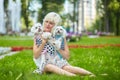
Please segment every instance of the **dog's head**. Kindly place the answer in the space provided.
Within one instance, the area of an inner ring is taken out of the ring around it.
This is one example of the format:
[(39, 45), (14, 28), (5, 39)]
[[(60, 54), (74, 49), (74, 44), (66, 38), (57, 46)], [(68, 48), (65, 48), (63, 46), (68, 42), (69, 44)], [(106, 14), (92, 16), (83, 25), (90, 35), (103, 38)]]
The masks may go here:
[(39, 34), (43, 32), (42, 27), (43, 26), (39, 23), (38, 23), (34, 25), (33, 25), (31, 29), (31, 32), (35, 34)]
[(53, 36), (58, 36), (65, 37), (66, 35), (66, 30), (61, 26), (56, 26), (53, 31)]

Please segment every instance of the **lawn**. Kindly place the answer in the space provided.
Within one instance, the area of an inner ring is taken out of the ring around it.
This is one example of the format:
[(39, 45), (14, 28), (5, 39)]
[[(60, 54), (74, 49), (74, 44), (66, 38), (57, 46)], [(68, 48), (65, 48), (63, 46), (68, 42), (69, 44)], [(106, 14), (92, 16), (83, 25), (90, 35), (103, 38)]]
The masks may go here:
[[(70, 52), (71, 56), (69, 60), (68, 61), (71, 65), (78, 66), (86, 69), (96, 74), (96, 77), (94, 78), (90, 78), (86, 76), (84, 77), (77, 76), (75, 77), (71, 77), (54, 74), (42, 74), (44, 75), (33, 74), (32, 72), (36, 67), (33, 61), (33, 55), (32, 50), (25, 50), (21, 51), (17, 54), (10, 56), (8, 56), (0, 60), (0, 80), (119, 80), (120, 76), (120, 47), (112, 46), (106, 46), (108, 47), (96, 48), (70, 48)], [(70, 45), (72, 44), (83, 45), (92, 45), (111, 44), (120, 44), (120, 37), (107, 37), (93, 38), (83, 37), (77, 42), (71, 42), (67, 43)], [(2, 36), (4, 37), (0, 37), (0, 46), (7, 46), (5, 47), (12, 46), (32, 46), (33, 42), (33, 37), (14, 37), (16, 36), (11, 37), (7, 36)], [(108, 75), (105, 75), (103, 74), (107, 74)]]

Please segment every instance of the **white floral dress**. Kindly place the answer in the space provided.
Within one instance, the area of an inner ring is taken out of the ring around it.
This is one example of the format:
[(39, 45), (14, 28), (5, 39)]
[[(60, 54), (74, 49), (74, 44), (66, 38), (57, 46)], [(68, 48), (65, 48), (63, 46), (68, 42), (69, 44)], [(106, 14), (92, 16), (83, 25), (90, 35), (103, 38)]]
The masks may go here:
[[(70, 65), (69, 64), (66, 60), (67, 59), (64, 59), (60, 53), (53, 47), (55, 46), (53, 46), (49, 43), (47, 42), (45, 45), (43, 50), (42, 53), (39, 58), (35, 59), (34, 57), (33, 59), (37, 67), (37, 71), (36, 69), (34, 72), (42, 74), (44, 70), (45, 65), (48, 64), (52, 64), (58, 66), (60, 68), (61, 68), (66, 65)], [(42, 41), (40, 37), (38, 36), (35, 37), (36, 43), (39, 47), (40, 46)], [(64, 40), (63, 40), (61, 45), (61, 49), (64, 49)]]

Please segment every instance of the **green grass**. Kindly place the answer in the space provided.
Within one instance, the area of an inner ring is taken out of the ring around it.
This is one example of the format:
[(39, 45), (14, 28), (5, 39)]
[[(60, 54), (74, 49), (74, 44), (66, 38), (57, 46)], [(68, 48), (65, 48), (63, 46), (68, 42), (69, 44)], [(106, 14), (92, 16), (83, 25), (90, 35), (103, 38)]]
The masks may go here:
[(119, 43), (120, 45), (120, 37), (103, 37), (95, 38), (81, 37), (79, 41), (75, 42), (71, 42), (70, 44), (74, 44), (87, 45), (91, 45), (104, 44), (118, 44)]
[[(19, 53), (12, 56), (8, 56), (0, 60), (0, 80), (119, 80), (120, 76), (120, 47), (106, 47), (102, 48), (76, 48), (76, 49), (71, 48), (70, 50), (70, 54), (71, 56), (69, 60), (68, 61), (71, 65), (78, 66), (88, 70), (96, 74), (97, 77), (96, 78), (82, 77), (78, 76), (74, 77), (71, 77), (54, 74), (42, 74), (44, 75), (33, 74), (32, 72), (36, 67), (33, 61), (33, 57), (32, 50), (26, 50), (19, 52)], [(32, 46), (33, 42), (32, 37), (15, 37), (3, 36), (5, 37), (0, 37), (0, 46)], [(92, 38), (82, 37), (80, 41), (74, 43), (75, 44), (86, 45), (107, 44), (120, 44), (120, 37), (110, 37)], [(105, 74), (103, 73), (109, 74), (106, 76), (102, 76), (99, 74)], [(73, 44), (73, 42), (71, 43), (68, 44)]]
[(12, 36), (5, 36), (1, 37), (0, 35), (0, 46), (8, 46), (6, 47), (11, 46), (32, 46), (33, 42), (33, 37), (26, 36), (26, 37)]

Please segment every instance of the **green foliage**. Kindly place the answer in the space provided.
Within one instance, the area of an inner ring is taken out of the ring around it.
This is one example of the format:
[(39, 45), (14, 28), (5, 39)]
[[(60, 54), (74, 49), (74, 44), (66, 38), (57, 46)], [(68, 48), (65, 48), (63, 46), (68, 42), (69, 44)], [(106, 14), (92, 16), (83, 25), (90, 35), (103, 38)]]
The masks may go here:
[(120, 11), (120, 4), (119, 0), (101, 0), (101, 4), (98, 0), (98, 9), (97, 7), (98, 10), (97, 10), (99, 14), (101, 12), (99, 10), (101, 10), (105, 12), (103, 13), (102, 14), (104, 18), (102, 22), (102, 25), (104, 26), (102, 26), (106, 32), (114, 32), (116, 36), (117, 35), (120, 35), (120, 15), (119, 17)]
[(116, 0), (112, 0), (114, 1), (112, 3), (111, 1), (108, 7), (114, 11), (116, 11), (120, 10), (119, 7), (120, 9), (120, 2)]
[(104, 21), (104, 17), (99, 17), (101, 18), (97, 18), (92, 24), (91, 27), (88, 28), (88, 32), (90, 32), (94, 33), (95, 30), (97, 30), (101, 32), (104, 32), (105, 31), (104, 24), (103, 19)]
[(26, 28), (27, 33), (28, 32), (28, 28), (31, 21), (30, 22), (29, 16), (30, 12), (28, 8), (29, 8), (30, 4), (30, 1), (32, 0), (21, 0), (22, 4), (21, 6), (22, 8), (21, 14), (23, 19), (24, 19), (24, 21)]
[(58, 13), (62, 11), (63, 9), (63, 4), (65, 0), (41, 0), (42, 7), (39, 11), (38, 21), (42, 22), (43, 19), (45, 15), (49, 12), (57, 12)]
[(8, 4), (8, 0), (7, 0), (5, 1), (4, 2), (4, 6), (5, 10), (7, 10)]

